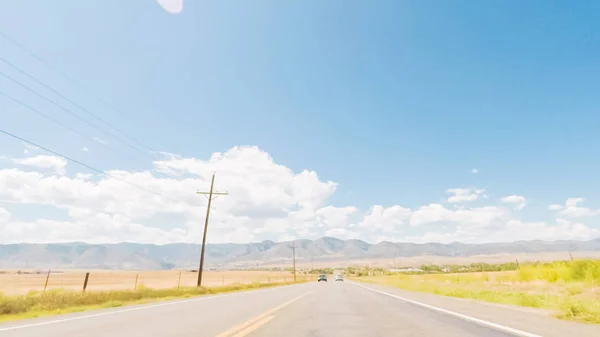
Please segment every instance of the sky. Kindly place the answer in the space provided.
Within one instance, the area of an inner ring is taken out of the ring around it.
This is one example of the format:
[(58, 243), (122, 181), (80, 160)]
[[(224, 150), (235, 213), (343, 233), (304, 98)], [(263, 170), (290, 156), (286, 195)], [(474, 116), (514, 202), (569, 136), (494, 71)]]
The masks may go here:
[(200, 242), (207, 200), (195, 191), (208, 191), (212, 174), (216, 172), (215, 189), (229, 192), (212, 203), (208, 242), (278, 241), (329, 236), (373, 242), (491, 242), (521, 240), (591, 239), (600, 237), (600, 156), (595, 154), (600, 145), (600, 26), (598, 1), (396, 1), (266, 1), (116, 0), (62, 1), (27, 0), (0, 3), (0, 131), (0, 156), (0, 243), (33, 242)]

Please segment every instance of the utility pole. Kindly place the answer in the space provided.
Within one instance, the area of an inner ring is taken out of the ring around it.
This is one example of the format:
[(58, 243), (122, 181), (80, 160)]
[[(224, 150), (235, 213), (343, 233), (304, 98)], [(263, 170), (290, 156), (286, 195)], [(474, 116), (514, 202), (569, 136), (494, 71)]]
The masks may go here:
[(293, 254), (293, 269), (294, 281), (296, 281), (296, 258), (295, 251), (296, 247), (295, 245), (295, 241), (293, 241), (292, 246), (289, 248), (292, 248)]
[(202, 282), (203, 267), (204, 261), (205, 248), (207, 232), (208, 222), (209, 221), (210, 209), (212, 200), (216, 199), (220, 195), (228, 195), (228, 192), (213, 192), (214, 183), (215, 179), (215, 175), (213, 173), (209, 192), (204, 192), (198, 191), (197, 194), (201, 194), (206, 197), (208, 194), (208, 203), (206, 215), (205, 219), (204, 230), (201, 249), (201, 253), (198, 274), (197, 286), (200, 287)]

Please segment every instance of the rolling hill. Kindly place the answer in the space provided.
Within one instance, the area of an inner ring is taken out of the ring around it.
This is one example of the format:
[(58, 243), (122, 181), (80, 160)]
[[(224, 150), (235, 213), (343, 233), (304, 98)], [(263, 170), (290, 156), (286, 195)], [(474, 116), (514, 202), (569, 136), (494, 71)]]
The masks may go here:
[[(102, 244), (75, 243), (33, 244), (29, 243), (0, 245), (0, 269), (68, 268), (79, 269), (155, 269), (196, 268), (201, 245), (180, 243), (163, 245), (131, 243)], [(470, 244), (456, 242), (447, 244), (429, 243), (424, 244), (383, 242), (372, 244), (358, 240), (342, 240), (331, 237), (324, 237), (314, 240), (296, 240), (296, 256), (299, 263), (321, 262), (332, 262), (388, 259), (421, 256), (460, 257), (499, 254), (526, 254), (552, 252), (600, 251), (600, 239), (585, 241), (522, 241), (498, 243)], [(262, 242), (243, 244), (206, 244), (206, 266), (212, 268), (223, 268), (267, 266), (290, 264), (291, 258), (291, 242), (262, 241)]]

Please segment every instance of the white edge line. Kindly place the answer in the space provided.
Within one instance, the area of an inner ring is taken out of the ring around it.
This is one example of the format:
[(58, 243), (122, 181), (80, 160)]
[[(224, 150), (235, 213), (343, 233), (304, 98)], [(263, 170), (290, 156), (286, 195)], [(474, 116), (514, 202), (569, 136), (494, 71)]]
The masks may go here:
[(187, 303), (218, 298), (251, 294), (266, 292), (302, 285), (303, 284), (297, 284), (293, 285), (281, 286), (268, 289), (251, 290), (240, 292), (234, 292), (226, 294), (216, 295), (198, 295), (198, 297), (184, 300), (176, 300), (150, 305), (137, 306), (125, 309), (116, 310), (81, 316), (67, 318), (20, 325), (3, 328), (0, 328), (0, 332), (24, 329), (34, 327), (53, 324), (85, 319), (124, 313), (135, 311), (150, 309), (167, 306)]
[(473, 317), (437, 307), (392, 294), (361, 285), (354, 282), (349, 282), (359, 287), (381, 294), (391, 297), (423, 307), (432, 310), (440, 312), (463, 319), (469, 321), (473, 322), (493, 328), (502, 331), (511, 333), (519, 336), (528, 337), (543, 337), (543, 336), (523, 331), (506, 326)]

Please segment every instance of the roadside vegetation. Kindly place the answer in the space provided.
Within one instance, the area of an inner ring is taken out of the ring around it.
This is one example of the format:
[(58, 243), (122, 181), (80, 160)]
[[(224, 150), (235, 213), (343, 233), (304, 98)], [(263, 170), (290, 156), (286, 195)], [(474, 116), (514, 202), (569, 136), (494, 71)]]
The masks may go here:
[[(461, 298), (467, 298), (491, 302), (552, 310), (559, 318), (600, 324), (600, 260), (573, 260), (515, 265), (513, 271), (509, 265), (483, 265), (477, 264), (451, 269), (446, 266), (435, 266), (419, 272), (400, 273), (366, 268), (355, 268), (346, 271), (349, 276), (354, 276), (355, 280), (398, 287), (403, 289)], [(477, 272), (463, 268), (473, 266), (478, 267), (484, 267)]]
[(160, 300), (165, 300), (231, 292), (288, 285), (306, 282), (306, 278), (295, 282), (265, 283), (235, 284), (218, 287), (201, 288), (195, 287), (164, 289), (153, 289), (140, 286), (136, 290), (122, 291), (80, 292), (59, 290), (52, 290), (44, 293), (33, 291), (21, 296), (7, 296), (0, 294), (0, 322), (5, 321), (84, 311), (93, 309), (117, 307), (129, 304), (145, 303)]

